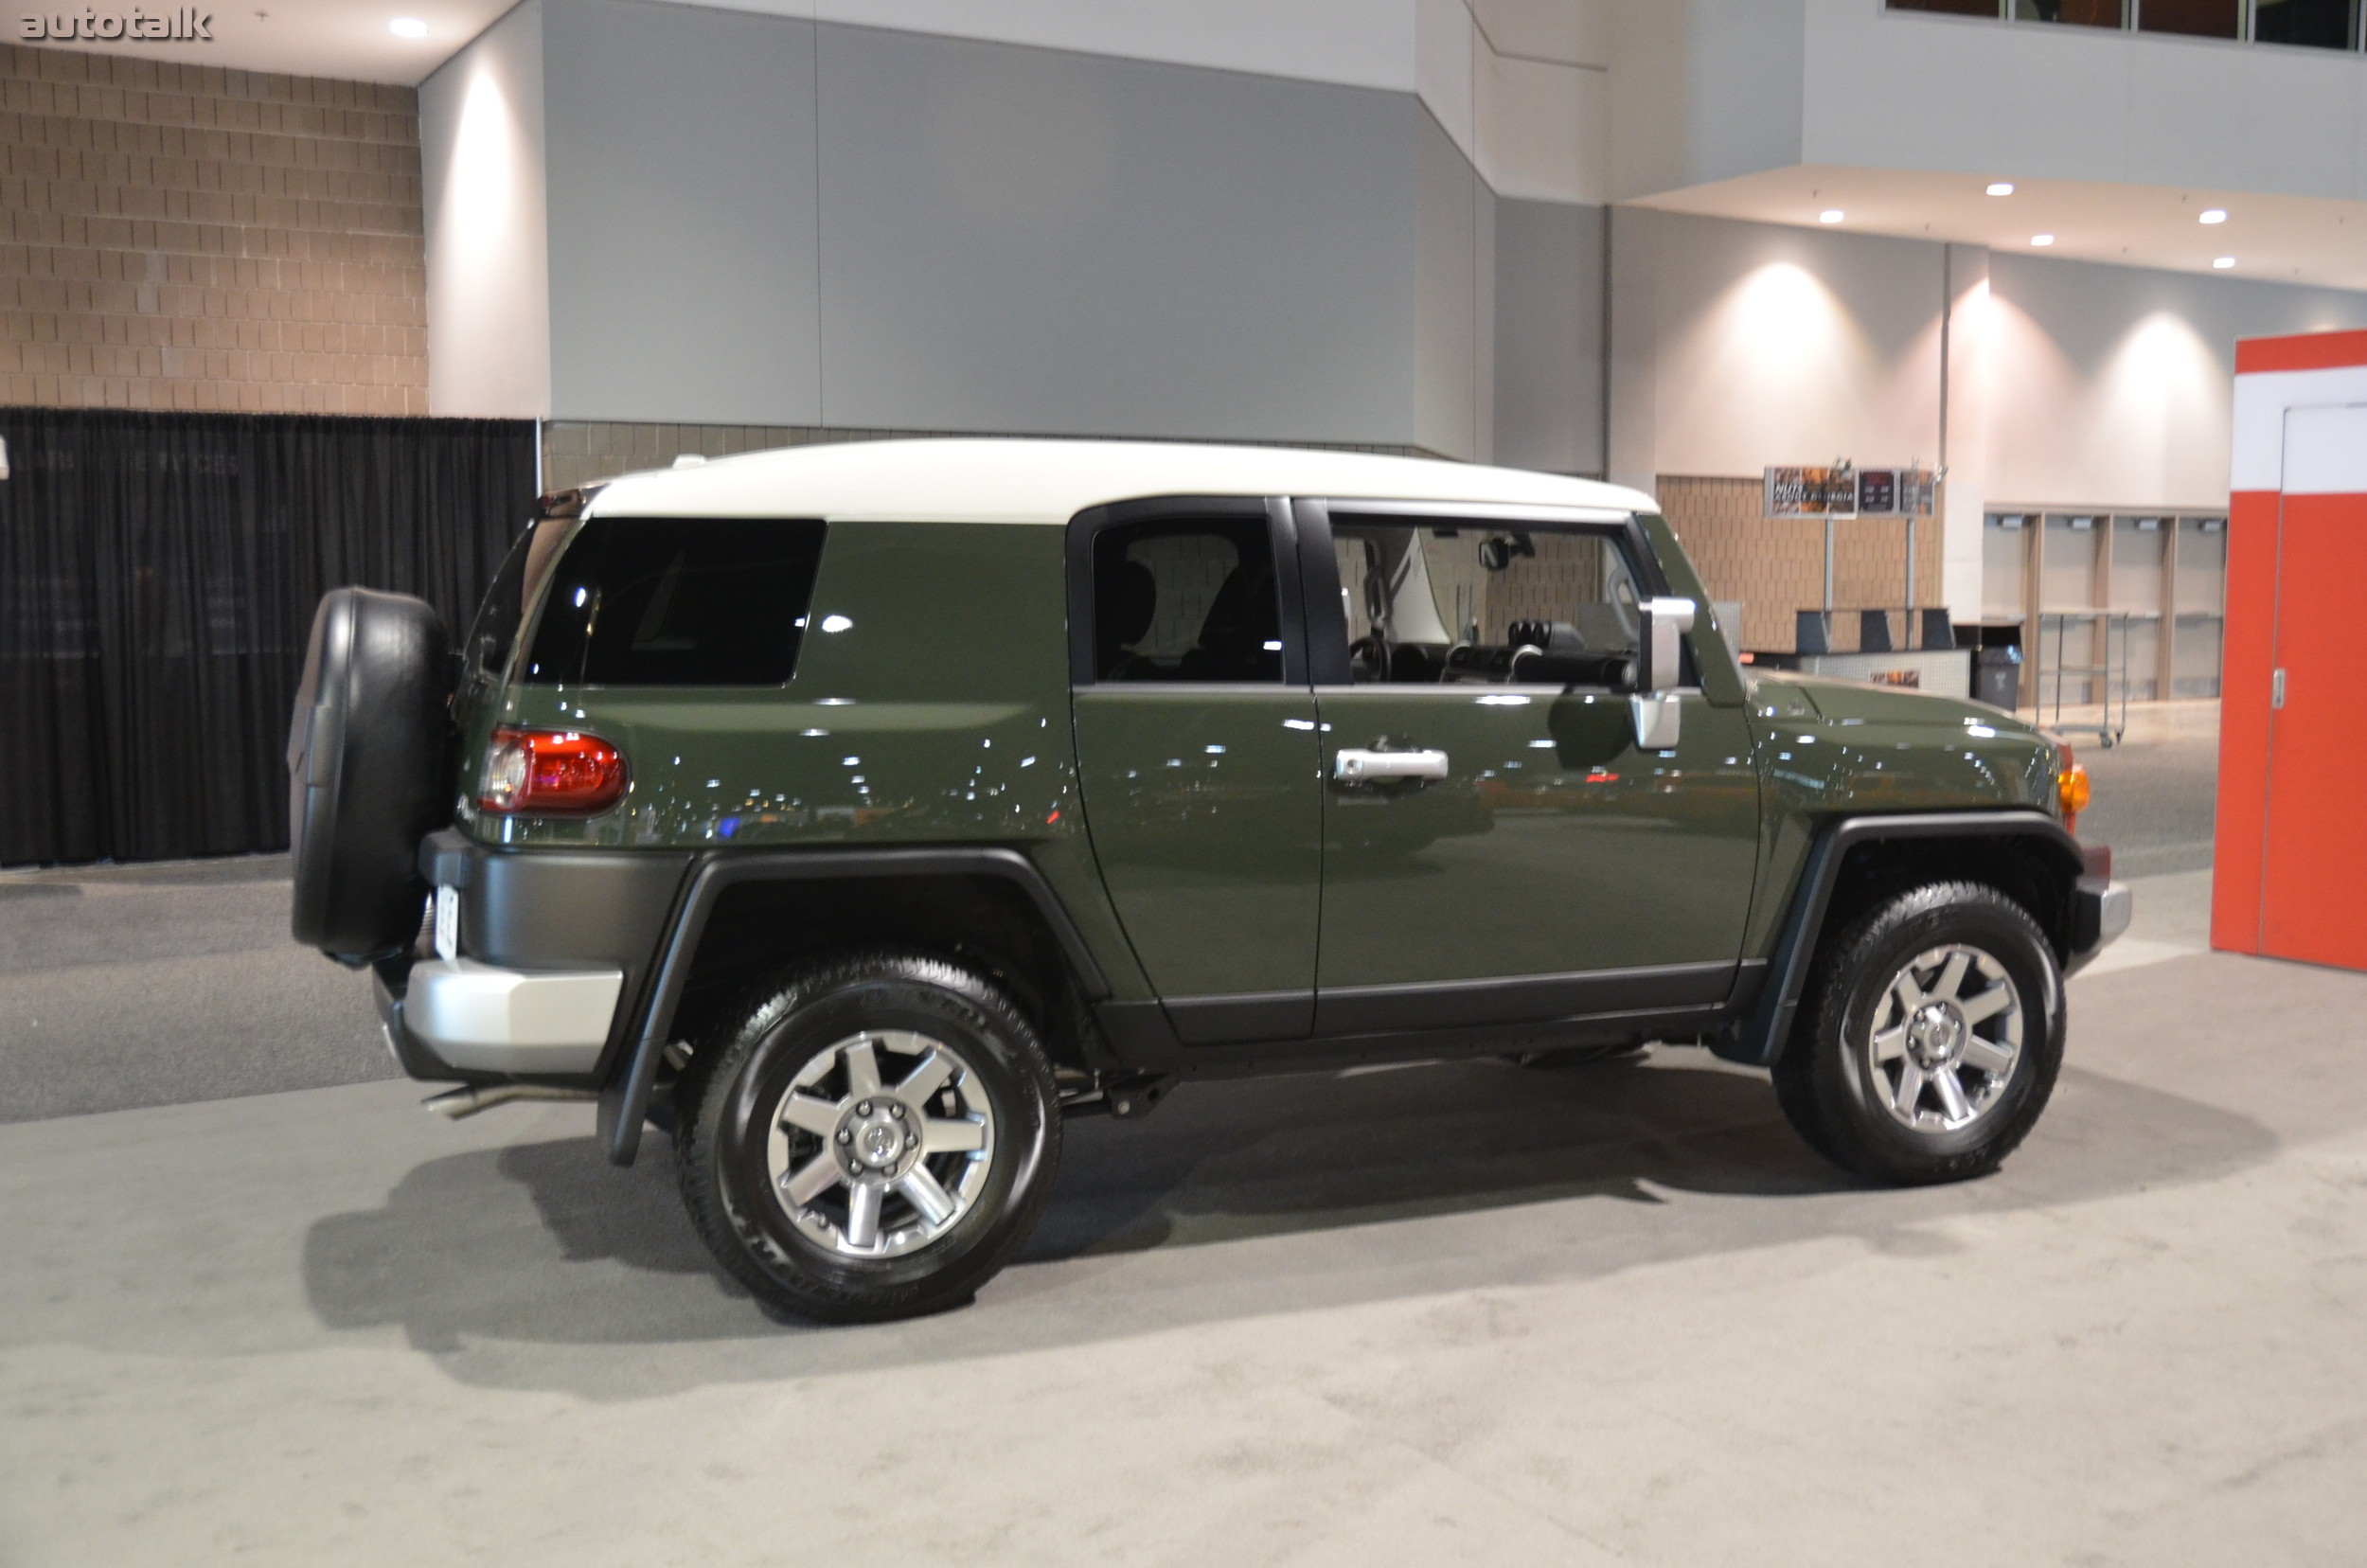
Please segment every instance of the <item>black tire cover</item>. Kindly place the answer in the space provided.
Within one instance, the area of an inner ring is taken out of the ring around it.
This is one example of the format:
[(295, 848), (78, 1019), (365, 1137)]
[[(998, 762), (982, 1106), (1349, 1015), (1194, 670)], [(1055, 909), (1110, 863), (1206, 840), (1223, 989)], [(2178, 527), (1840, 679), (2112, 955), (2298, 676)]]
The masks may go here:
[(407, 949), (418, 933), (427, 888), (415, 864), (419, 840), (450, 820), (449, 642), (443, 621), (432, 605), (408, 596), (347, 586), (325, 595), (316, 612), (292, 718), (288, 753), (294, 884), (291, 923), (294, 938), (350, 964)]

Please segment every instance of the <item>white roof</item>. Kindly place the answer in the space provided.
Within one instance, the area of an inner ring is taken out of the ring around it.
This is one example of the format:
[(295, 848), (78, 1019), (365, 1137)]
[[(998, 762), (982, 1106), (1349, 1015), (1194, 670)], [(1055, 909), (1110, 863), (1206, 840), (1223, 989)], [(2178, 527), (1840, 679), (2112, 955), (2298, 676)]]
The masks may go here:
[(1549, 506), (1617, 512), (1658, 509), (1651, 498), (1624, 487), (1531, 472), (1423, 459), (1306, 450), (1148, 442), (1022, 439), (933, 439), (845, 442), (740, 454), (695, 466), (629, 474), (608, 484), (590, 506), (588, 515), (794, 516), (840, 519), (1063, 524), (1086, 508), (1122, 500), (1170, 495), (1288, 496)]

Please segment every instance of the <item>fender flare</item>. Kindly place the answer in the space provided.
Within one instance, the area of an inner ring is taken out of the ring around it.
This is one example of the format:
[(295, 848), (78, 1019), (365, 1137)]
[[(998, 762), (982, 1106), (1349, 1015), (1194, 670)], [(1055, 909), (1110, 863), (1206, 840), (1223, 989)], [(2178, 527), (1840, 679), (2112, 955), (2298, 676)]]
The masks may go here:
[(1111, 994), (1106, 975), (1040, 869), (1020, 850), (1001, 846), (756, 851), (709, 854), (697, 863), (670, 923), (662, 958), (629, 1039), (632, 1042), (621, 1071), (614, 1074), (598, 1094), (598, 1136), (614, 1165), (633, 1164), (666, 1044), (710, 916), (719, 899), (731, 888), (753, 882), (932, 876), (987, 876), (1015, 885), (1044, 918), (1076, 979), (1091, 1000)]
[(1913, 839), (2021, 838), (2038, 841), (2063, 868), (2066, 887), (2073, 885), (2086, 870), (2087, 858), (2078, 841), (2056, 819), (2037, 810), (1860, 816), (1835, 819), (1822, 829), (1807, 854), (1783, 927), (1753, 1006), (1735, 1033), (1713, 1043), (1716, 1055), (1751, 1066), (1772, 1066), (1789, 1038), (1838, 876), (1849, 849), (1863, 843)]

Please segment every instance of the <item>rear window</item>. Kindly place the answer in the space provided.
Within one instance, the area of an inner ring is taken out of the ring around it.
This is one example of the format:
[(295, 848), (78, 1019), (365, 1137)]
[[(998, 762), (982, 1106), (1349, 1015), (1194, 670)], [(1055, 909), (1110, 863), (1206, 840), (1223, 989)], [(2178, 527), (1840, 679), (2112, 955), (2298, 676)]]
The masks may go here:
[(818, 520), (594, 518), (581, 525), (554, 570), (521, 678), (530, 685), (607, 686), (780, 686), (793, 671), (826, 528)]

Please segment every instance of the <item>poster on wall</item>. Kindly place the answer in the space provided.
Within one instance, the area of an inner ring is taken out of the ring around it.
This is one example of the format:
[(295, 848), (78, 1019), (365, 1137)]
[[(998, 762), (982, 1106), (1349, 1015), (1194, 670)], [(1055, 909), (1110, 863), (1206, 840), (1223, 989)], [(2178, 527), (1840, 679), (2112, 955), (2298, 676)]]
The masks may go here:
[(1848, 465), (1827, 467), (1768, 467), (1764, 472), (1765, 515), (1770, 518), (1855, 516), (1859, 500), (1855, 471)]
[(1771, 519), (1786, 518), (1927, 517), (1934, 514), (1935, 474), (1931, 470), (1913, 468), (1857, 470), (1854, 465), (1840, 464), (1827, 467), (1769, 467), (1764, 470), (1765, 516)]

